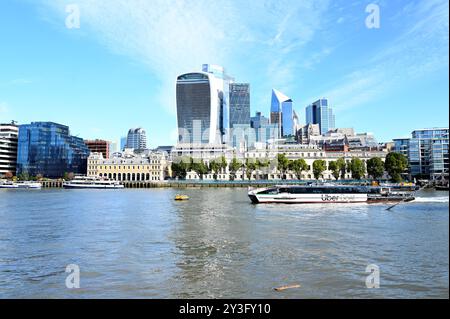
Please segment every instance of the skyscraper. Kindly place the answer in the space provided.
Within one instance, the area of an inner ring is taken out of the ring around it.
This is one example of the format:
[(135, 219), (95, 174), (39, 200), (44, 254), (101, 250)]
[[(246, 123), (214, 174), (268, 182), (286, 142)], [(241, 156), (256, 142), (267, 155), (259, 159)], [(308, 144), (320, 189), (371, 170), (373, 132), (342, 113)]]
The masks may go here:
[(222, 67), (219, 66), (204, 64), (201, 72), (191, 73), (180, 75), (177, 79), (177, 114), (178, 130), (179, 134), (178, 143), (185, 144), (215, 144), (228, 143), (230, 123), (229, 120), (230, 113), (229, 106), (229, 86), (234, 80), (227, 75)]
[(24, 173), (34, 176), (40, 174), (45, 177), (54, 178), (58, 178), (63, 177), (65, 173), (72, 172), (78, 174), (86, 174), (87, 164), (87, 159), (90, 153), (82, 138), (71, 136), (68, 127), (60, 124), (49, 122), (35, 122), (28, 125), (21, 125), (19, 129), (18, 146), (17, 171), (17, 175)]
[(250, 84), (236, 83), (230, 83), (230, 128), (233, 128), (234, 125), (250, 125)]
[(251, 117), (251, 127), (254, 129), (258, 129), (262, 127), (263, 125), (267, 125), (270, 123), (269, 119), (264, 116), (263, 116), (261, 112), (256, 112), (255, 116), (253, 117)]
[(293, 103), (292, 99), (288, 97), (279, 91), (274, 88), (272, 92), (271, 115), (271, 124), (278, 124), (278, 138), (294, 135), (294, 120)]
[(127, 137), (127, 141), (126, 148), (138, 150), (143, 150), (147, 149), (147, 141), (146, 132), (144, 129), (140, 128), (133, 128), (129, 130)]
[(321, 99), (306, 107), (306, 124), (319, 124), (320, 127), (320, 131), (322, 135), (326, 133), (330, 130), (335, 128), (335, 117), (332, 108), (330, 107), (327, 99)]

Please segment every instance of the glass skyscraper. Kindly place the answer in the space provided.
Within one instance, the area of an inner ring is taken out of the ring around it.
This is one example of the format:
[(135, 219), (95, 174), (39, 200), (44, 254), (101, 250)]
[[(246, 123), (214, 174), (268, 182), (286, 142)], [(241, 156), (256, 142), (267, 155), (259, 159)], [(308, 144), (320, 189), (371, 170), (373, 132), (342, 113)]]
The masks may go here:
[(230, 128), (233, 128), (234, 125), (250, 125), (250, 84), (236, 83), (230, 83)]
[(293, 103), (292, 99), (288, 97), (279, 91), (274, 88), (272, 92), (271, 115), (271, 124), (278, 124), (278, 138), (295, 135), (294, 130), (294, 120)]
[(178, 131), (179, 134), (178, 143), (183, 144), (217, 144), (228, 143), (230, 124), (229, 96), (230, 84), (234, 80), (227, 76), (223, 68), (219, 66), (205, 64), (202, 68), (203, 72), (191, 73), (180, 75), (177, 79), (177, 109)]
[(320, 131), (322, 135), (326, 134), (329, 131), (335, 128), (335, 116), (332, 109), (329, 105), (328, 99), (321, 99), (306, 107), (306, 124), (318, 124), (320, 128)]
[(86, 174), (87, 164), (87, 159), (90, 153), (82, 138), (71, 136), (68, 127), (60, 124), (49, 122), (34, 122), (27, 125), (23, 125), (19, 126), (17, 169), (17, 174), (27, 173), (31, 176), (36, 176), (40, 174), (45, 177), (54, 178), (59, 178), (63, 177), (65, 173)]
[(127, 137), (126, 148), (138, 150), (143, 150), (147, 149), (147, 141), (146, 132), (144, 129), (140, 128), (133, 128), (129, 130)]

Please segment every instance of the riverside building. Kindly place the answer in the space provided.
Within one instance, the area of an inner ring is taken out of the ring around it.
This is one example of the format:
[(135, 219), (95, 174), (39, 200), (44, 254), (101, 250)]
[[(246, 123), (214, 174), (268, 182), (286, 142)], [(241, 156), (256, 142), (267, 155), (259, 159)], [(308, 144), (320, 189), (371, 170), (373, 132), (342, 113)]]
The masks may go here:
[(14, 122), (10, 124), (0, 124), (0, 178), (5, 176), (8, 172), (15, 176), (16, 170), (17, 156), (18, 134), (19, 128)]
[(86, 163), (90, 152), (83, 139), (70, 135), (69, 127), (64, 125), (51, 122), (32, 122), (34, 123), (19, 126), (17, 165), (17, 175), (24, 173), (33, 176), (41, 175), (50, 178), (59, 178), (63, 177), (65, 173), (86, 174)]
[(166, 177), (170, 175), (170, 167), (165, 153), (146, 152), (139, 154), (135, 154), (132, 149), (126, 149), (124, 152), (114, 153), (111, 158), (105, 159), (101, 153), (92, 153), (87, 160), (87, 175), (90, 177), (99, 177), (118, 181), (157, 182), (164, 181)]
[(89, 149), (91, 153), (102, 153), (103, 157), (105, 158), (109, 158), (110, 154), (111, 153), (115, 152), (116, 151), (111, 152), (111, 145), (113, 143), (103, 140), (95, 139), (97, 140), (85, 140), (85, 143)]

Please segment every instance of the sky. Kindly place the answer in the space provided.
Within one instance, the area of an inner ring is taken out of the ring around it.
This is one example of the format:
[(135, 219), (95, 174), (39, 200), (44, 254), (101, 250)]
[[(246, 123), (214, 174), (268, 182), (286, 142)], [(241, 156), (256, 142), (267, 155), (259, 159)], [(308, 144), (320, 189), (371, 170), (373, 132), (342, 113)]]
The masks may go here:
[[(237, 81), (251, 83), (251, 109), (269, 115), (272, 89), (276, 88), (293, 99), (301, 123), (305, 123), (305, 107), (319, 98), (326, 97), (335, 110), (337, 127), (353, 127), (358, 132), (372, 132), (381, 143), (409, 135), (415, 128), (448, 127), (449, 85), (449, 5), (447, 0), (405, 1), (398, 0), (362, 1), (337, 0), (126, 0), (2, 0), (0, 4), (0, 123), (15, 120), (22, 124), (38, 121), (52, 121), (70, 126), (72, 134), (87, 139), (100, 138), (117, 142), (131, 127), (142, 127), (146, 129), (150, 146), (175, 145), (177, 136), (175, 91), (176, 75), (199, 70), (206, 63), (222, 65)], [(370, 3), (379, 7), (380, 27), (368, 28), (366, 21), (373, 12), (365, 12)], [(79, 26), (74, 18), (73, 4), (79, 11)]]

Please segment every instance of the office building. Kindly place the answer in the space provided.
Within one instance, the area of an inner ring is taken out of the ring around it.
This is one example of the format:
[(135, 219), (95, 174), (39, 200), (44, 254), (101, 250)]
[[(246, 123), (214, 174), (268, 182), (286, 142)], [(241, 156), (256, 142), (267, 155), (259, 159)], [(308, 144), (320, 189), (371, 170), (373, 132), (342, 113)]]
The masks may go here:
[(333, 113), (333, 109), (331, 108), (327, 99), (321, 99), (306, 107), (306, 124), (318, 124), (320, 128), (320, 131), (322, 135), (326, 134), (329, 130), (335, 129), (335, 116)]
[(112, 153), (110, 147), (111, 143), (108, 141), (96, 139), (97, 140), (86, 140), (84, 141), (86, 145), (89, 149), (91, 153), (102, 153), (102, 154), (104, 158), (108, 158), (110, 157), (110, 153)]
[(230, 128), (233, 128), (234, 125), (250, 125), (250, 84), (236, 83), (230, 83)]
[(297, 131), (297, 142), (304, 145), (313, 143), (312, 142), (311, 136), (315, 136), (317, 137), (321, 135), (320, 132), (320, 126), (317, 124), (309, 124), (302, 127), (298, 130)]
[(4, 177), (8, 174), (15, 175), (16, 171), (17, 154), (18, 132), (18, 126), (13, 122), (10, 124), (0, 124), (0, 178)]
[(257, 129), (261, 128), (261, 126), (270, 124), (270, 120), (267, 118), (263, 116), (261, 112), (256, 112), (255, 116), (251, 118), (250, 124), (252, 128)]
[(235, 81), (226, 74), (223, 67), (212, 65), (204, 64), (201, 72), (197, 72), (180, 75), (177, 79), (176, 97), (177, 103), (177, 118), (179, 135), (178, 144), (217, 144), (228, 143), (229, 138), (230, 120), (229, 98), (230, 94), (230, 84)]
[(271, 124), (278, 124), (278, 138), (295, 135), (294, 130), (294, 118), (293, 103), (292, 99), (288, 97), (279, 91), (273, 88), (272, 94), (271, 113), (270, 120)]
[(33, 176), (41, 175), (50, 178), (59, 178), (63, 177), (65, 173), (86, 174), (87, 159), (90, 153), (88, 148), (82, 139), (70, 135), (69, 127), (60, 124), (49, 122), (34, 122), (27, 125), (21, 125), (19, 129), (18, 142), (17, 175), (24, 173)]
[(144, 129), (140, 128), (133, 128), (128, 131), (127, 139), (126, 148), (130, 149), (139, 150), (143, 150), (147, 149), (147, 141), (146, 132)]

